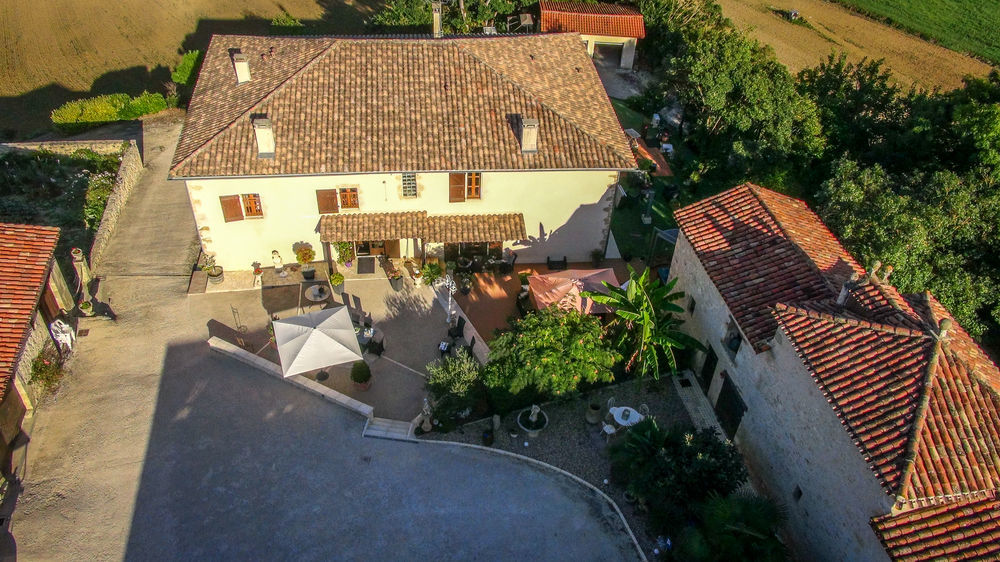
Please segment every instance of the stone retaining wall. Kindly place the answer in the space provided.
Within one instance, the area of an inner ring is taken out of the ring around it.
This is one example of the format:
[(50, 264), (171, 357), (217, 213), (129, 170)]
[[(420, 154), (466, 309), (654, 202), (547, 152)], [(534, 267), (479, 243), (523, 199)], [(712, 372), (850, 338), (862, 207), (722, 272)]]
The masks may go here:
[[(0, 143), (0, 154), (10, 151), (35, 151), (44, 150), (58, 154), (64, 154), (68, 155), (80, 149), (89, 149), (100, 154), (110, 154), (120, 152), (124, 140), (82, 140), (78, 141), (64, 140), (58, 141), (18, 142)], [(131, 145), (135, 145), (133, 140)]]

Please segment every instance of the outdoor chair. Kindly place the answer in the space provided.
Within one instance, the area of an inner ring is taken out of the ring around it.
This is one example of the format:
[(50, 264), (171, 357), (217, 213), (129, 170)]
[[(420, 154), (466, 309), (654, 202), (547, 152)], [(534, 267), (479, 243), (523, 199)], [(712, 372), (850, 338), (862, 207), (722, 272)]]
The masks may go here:
[(644, 403), (639, 406), (638, 410), (641, 415), (645, 417), (650, 415), (650, 410), (647, 404)]
[(547, 256), (547, 266), (550, 271), (566, 270), (568, 266), (567, 257), (565, 256), (560, 260), (555, 260)]
[(514, 270), (514, 266), (518, 257), (516, 252), (511, 252), (504, 260), (500, 267), (500, 274), (512, 274)]
[(380, 357), (384, 352), (385, 348), (383, 339), (376, 340), (372, 339), (368, 344), (366, 351)]
[(466, 323), (466, 319), (460, 316), (457, 321), (457, 325), (453, 327), (448, 330), (448, 336), (454, 339), (464, 338), (464, 331)]
[(606, 438), (606, 442), (609, 442), (611, 437), (618, 431), (615, 426), (611, 424), (607, 423), (602, 423), (602, 433)]
[[(470, 356), (475, 356), (473, 351), (474, 345), (475, 347), (476, 339), (474, 335), (468, 345), (460, 346), (459, 347), (466, 350)], [(456, 352), (457, 354), (457, 347)]]

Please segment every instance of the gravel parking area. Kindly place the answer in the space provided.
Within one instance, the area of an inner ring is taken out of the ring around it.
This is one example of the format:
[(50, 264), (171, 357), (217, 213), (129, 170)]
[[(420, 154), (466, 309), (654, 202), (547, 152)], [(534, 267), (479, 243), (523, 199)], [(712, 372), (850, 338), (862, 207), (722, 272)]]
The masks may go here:
[[(625, 500), (623, 488), (610, 481), (610, 465), (607, 440), (601, 432), (601, 424), (591, 425), (586, 422), (585, 416), (589, 403), (596, 403), (602, 406), (602, 415), (606, 414), (609, 397), (615, 399), (615, 405), (637, 408), (646, 403), (651, 413), (662, 426), (669, 427), (676, 424), (692, 424), (690, 419), (669, 378), (663, 378), (658, 381), (631, 381), (592, 391), (570, 401), (554, 402), (542, 405), (542, 410), (549, 416), (549, 425), (535, 438), (529, 438), (517, 425), (515, 412), (501, 418), (501, 427), (492, 447), (520, 454), (555, 466), (582, 478), (607, 494), (617, 503), (647, 555), (652, 556), (655, 538), (648, 530), (645, 517)], [(482, 432), (491, 427), (492, 419), (484, 419), (467, 424), (450, 433), (432, 433), (425, 435), (422, 439), (451, 441), (483, 445)], [(624, 434), (620, 429), (618, 434), (610, 439), (612, 443)]]

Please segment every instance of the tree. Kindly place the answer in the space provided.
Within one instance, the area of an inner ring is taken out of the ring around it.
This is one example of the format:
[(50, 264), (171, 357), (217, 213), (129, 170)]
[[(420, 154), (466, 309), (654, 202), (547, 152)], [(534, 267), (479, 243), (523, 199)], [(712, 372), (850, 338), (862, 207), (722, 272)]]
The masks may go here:
[(646, 268), (640, 275), (629, 265), (629, 280), (626, 290), (606, 283), (607, 294), (584, 291), (583, 296), (612, 308), (616, 317), (612, 328), (619, 332), (619, 345), (630, 354), (625, 370), (631, 371), (637, 367), (640, 376), (650, 375), (657, 380), (661, 371), (660, 358), (664, 358), (671, 371), (677, 371), (677, 365), (673, 349), (703, 349), (699, 342), (679, 330), (682, 321), (673, 315), (684, 310), (673, 302), (684, 297), (683, 292), (673, 290), (677, 282), (676, 277), (664, 286), (658, 278), (651, 276), (652, 268)]
[(677, 539), (674, 553), (677, 559), (695, 562), (726, 562), (734, 560), (751, 560), (764, 562), (788, 560), (789, 553), (776, 534), (788, 518), (784, 509), (770, 500), (752, 493), (737, 493), (725, 496), (714, 493), (695, 509), (698, 525), (686, 528)]
[[(530, 4), (527, 0), (462, 0), (442, 6), (442, 32), (449, 34), (464, 34), (480, 30), (485, 26), (495, 26), (501, 31), (507, 31), (507, 20), (501, 16), (515, 13), (521, 8)], [(377, 31), (397, 33), (404, 32), (429, 32), (432, 24), (431, 4), (429, 0), (389, 0), (381, 10), (375, 14), (368, 24)]]
[(515, 394), (530, 386), (542, 393), (558, 396), (574, 392), (582, 382), (613, 381), (612, 367), (621, 358), (602, 337), (601, 323), (597, 317), (573, 310), (563, 311), (553, 306), (530, 314), (516, 322), (510, 331), (500, 334), (491, 344), (490, 360), (487, 365), (485, 377), (488, 386), (504, 388)]
[(432, 399), (435, 417), (444, 420), (451, 420), (459, 413), (474, 406), (476, 402), (482, 395), (481, 364), (465, 348), (459, 348), (455, 356), (444, 357), (439, 361), (427, 365), (428, 376), (425, 386)]

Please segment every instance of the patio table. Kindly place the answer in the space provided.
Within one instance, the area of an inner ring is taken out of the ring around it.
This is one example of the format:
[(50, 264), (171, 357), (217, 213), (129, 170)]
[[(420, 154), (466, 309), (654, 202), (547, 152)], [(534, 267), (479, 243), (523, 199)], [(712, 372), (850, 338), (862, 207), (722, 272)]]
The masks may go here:
[(628, 427), (636, 424), (644, 419), (644, 416), (634, 409), (626, 406), (621, 407), (612, 407), (609, 410), (615, 422), (624, 427)]

